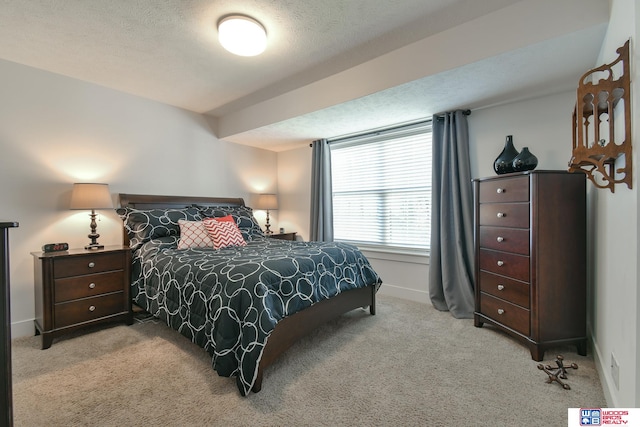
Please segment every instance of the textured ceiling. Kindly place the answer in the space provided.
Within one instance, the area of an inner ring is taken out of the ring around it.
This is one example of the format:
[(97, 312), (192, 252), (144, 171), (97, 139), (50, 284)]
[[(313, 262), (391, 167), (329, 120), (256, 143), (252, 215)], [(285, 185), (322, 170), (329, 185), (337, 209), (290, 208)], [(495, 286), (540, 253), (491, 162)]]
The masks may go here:
[[(214, 125), (257, 105), (331, 77), (404, 47), (502, 10), (540, 3), (606, 10), (606, 1), (600, 0), (384, 0), (84, 0), (2, 0), (0, 10), (0, 58), (94, 83), (207, 115)], [(603, 25), (596, 26), (591, 17), (588, 24), (569, 34), (558, 34), (549, 40), (527, 46), (513, 46), (510, 52), (491, 56), (457, 68), (445, 74), (437, 73), (418, 79), (409, 78), (392, 88), (381, 88), (368, 95), (333, 104), (329, 99), (323, 108), (277, 119), (271, 123), (250, 126), (223, 136), (226, 140), (277, 150), (287, 149), (311, 138), (349, 133), (370, 127), (410, 120), (450, 108), (483, 106), (510, 98), (527, 96), (526, 92), (539, 93), (544, 81), (561, 88), (594, 63), (604, 32)], [(216, 41), (215, 22), (229, 13), (247, 14), (263, 22), (269, 37), (267, 52), (257, 57), (236, 57), (223, 50)], [(549, 68), (568, 55), (572, 60), (558, 72)], [(398, 70), (408, 69), (412, 64), (398, 64)]]
[[(575, 88), (577, 84), (577, 76), (592, 66), (605, 30), (604, 26), (597, 26), (583, 31), (536, 44), (451, 70), (433, 75), (311, 113), (241, 133), (228, 139), (241, 144), (266, 146), (275, 151), (281, 151), (306, 144), (311, 140), (342, 136), (368, 129), (374, 129), (427, 118), (440, 112), (458, 109), (476, 109), (524, 99), (538, 97)], [(572, 67), (564, 67), (549, 74), (548, 66), (564, 62), (568, 56), (572, 59)], [(575, 45), (585, 43), (592, 48), (575, 51)]]

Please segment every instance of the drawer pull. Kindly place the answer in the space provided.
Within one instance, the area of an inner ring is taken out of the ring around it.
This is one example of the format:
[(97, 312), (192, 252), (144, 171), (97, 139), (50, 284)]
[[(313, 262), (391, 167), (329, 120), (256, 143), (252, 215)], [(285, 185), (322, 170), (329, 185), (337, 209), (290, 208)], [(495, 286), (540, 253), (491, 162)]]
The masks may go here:
[(93, 262), (89, 262), (88, 264), (88, 268), (93, 268), (95, 267), (95, 263)]
[(500, 236), (498, 236), (496, 240), (498, 241), (496, 242), (503, 242), (504, 240), (504, 238)]
[(497, 263), (498, 266), (500, 267), (504, 265), (504, 262), (502, 260), (498, 260)]
[(96, 307), (92, 305), (89, 307), (89, 311), (91, 312), (95, 311)]
[(500, 291), (504, 290), (504, 285), (500, 284), (498, 286), (497, 284), (497, 289)]
[(95, 283), (91, 283), (87, 286), (91, 289), (93, 289), (97, 286), (96, 285)]
[(503, 218), (507, 216), (506, 213), (500, 212), (498, 212), (497, 215), (498, 218)]
[(505, 310), (503, 309), (499, 309), (498, 308), (497, 313), (500, 315), (504, 314)]
[(506, 191), (506, 189), (501, 188), (497, 188), (496, 192), (499, 194), (505, 193)]

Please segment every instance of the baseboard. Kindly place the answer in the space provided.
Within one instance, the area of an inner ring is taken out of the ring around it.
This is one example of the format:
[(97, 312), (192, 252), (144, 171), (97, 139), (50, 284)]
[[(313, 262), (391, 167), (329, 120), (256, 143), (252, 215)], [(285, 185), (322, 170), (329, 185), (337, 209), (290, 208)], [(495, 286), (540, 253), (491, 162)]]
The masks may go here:
[(602, 357), (601, 352), (596, 342), (592, 337), (591, 346), (593, 352), (594, 362), (597, 371), (600, 379), (603, 391), (608, 407), (613, 408), (619, 408), (615, 393), (611, 392), (616, 388), (610, 375), (609, 363)]
[(35, 332), (34, 319), (29, 319), (31, 320), (26, 320), (18, 322), (11, 323), (11, 335), (12, 339), (29, 336), (34, 336)]
[(430, 301), (429, 297), (427, 292), (417, 290), (393, 285), (385, 283), (383, 283), (378, 292), (380, 294), (423, 303), (429, 303)]

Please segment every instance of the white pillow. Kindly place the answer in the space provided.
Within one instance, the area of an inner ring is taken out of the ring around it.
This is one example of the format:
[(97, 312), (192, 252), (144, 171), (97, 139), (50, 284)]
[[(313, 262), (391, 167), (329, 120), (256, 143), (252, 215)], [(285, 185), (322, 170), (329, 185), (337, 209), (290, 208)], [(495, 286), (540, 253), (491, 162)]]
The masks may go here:
[(178, 224), (180, 228), (180, 238), (177, 247), (179, 249), (195, 248), (214, 247), (214, 243), (209, 234), (202, 221), (198, 221), (178, 220)]

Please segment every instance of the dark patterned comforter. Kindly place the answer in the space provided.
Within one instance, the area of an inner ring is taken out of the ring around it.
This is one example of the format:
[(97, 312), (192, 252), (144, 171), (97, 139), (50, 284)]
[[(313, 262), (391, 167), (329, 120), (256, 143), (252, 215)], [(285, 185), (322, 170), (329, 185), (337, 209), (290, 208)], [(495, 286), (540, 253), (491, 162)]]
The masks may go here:
[(236, 376), (239, 390), (244, 395), (249, 392), (255, 381), (261, 356), (268, 338), (278, 321), (315, 303), (336, 295), (343, 291), (379, 283), (380, 279), (362, 253), (354, 246), (342, 243), (288, 241), (264, 238), (251, 241), (244, 247), (228, 247), (217, 251), (209, 248), (176, 250), (177, 236), (166, 236), (147, 242), (134, 251), (134, 278), (132, 290), (136, 303), (208, 351), (212, 356), (212, 367), (222, 376)]

